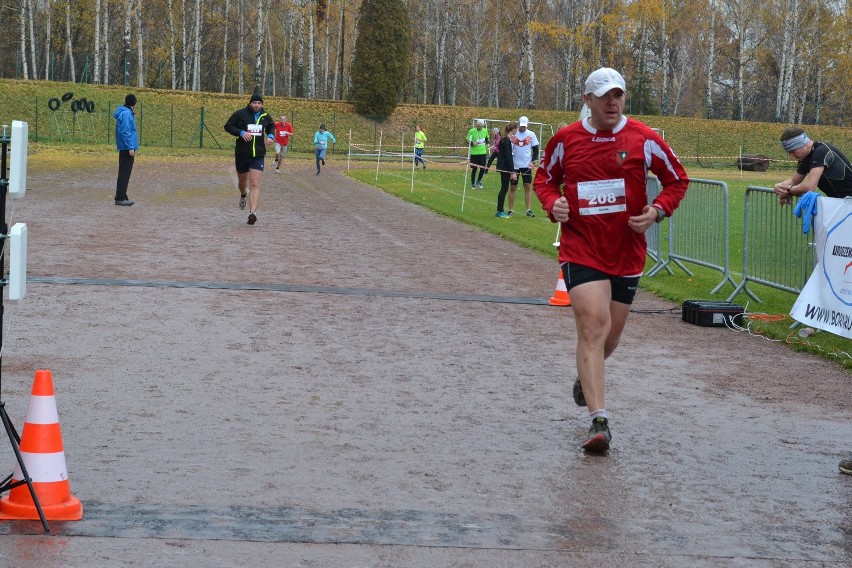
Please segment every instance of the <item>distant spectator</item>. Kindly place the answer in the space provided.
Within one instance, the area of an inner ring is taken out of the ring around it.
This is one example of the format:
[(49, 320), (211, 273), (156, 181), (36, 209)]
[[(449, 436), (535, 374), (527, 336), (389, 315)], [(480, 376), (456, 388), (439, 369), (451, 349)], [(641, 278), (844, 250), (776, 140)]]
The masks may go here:
[(124, 105), (117, 107), (113, 116), (116, 121), (115, 134), (116, 146), (119, 153), (119, 161), (118, 174), (114, 199), (117, 206), (132, 206), (134, 202), (127, 197), (127, 190), (134, 163), (136, 153), (139, 146), (138, 135), (134, 111), (137, 101), (135, 94), (126, 94)]

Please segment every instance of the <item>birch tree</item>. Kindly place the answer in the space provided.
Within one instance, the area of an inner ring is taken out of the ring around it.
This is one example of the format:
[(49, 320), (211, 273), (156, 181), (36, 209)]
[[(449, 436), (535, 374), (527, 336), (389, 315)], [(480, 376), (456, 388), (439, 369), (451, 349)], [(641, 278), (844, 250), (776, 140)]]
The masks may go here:
[(74, 58), (72, 38), (71, 13), (71, 0), (66, 0), (66, 45), (71, 78), (71, 82), (76, 82), (76, 70)]
[[(109, 0), (103, 0), (103, 7), (102, 30), (101, 37), (102, 47), (101, 51), (103, 58), (103, 83), (109, 84), (110, 60), (109, 23), (110, 19)], [(68, 33), (70, 38), (70, 7), (69, 5), (68, 14), (69, 25)], [(72, 72), (72, 81), (75, 80)], [(71, 0), (67, 0), (69, 4)], [(73, 61), (72, 68), (73, 70)]]
[(192, 83), (191, 90), (196, 91), (201, 91), (201, 45), (202, 25), (201, 21), (202, 7), (202, 0), (195, 0), (195, 9), (193, 21), (193, 45), (192, 52), (193, 56), (192, 75)]
[(536, 103), (535, 72), (532, 39), (532, 35), (530, 31), (530, 25), (532, 21), (532, 9), (531, 0), (523, 0), (524, 23), (523, 32), (523, 37), (524, 53), (527, 65), (528, 97), (528, 108), (536, 108)]
[(255, 89), (262, 85), (261, 73), (262, 51), (264, 26), (263, 25), (265, 14), (268, 13), (269, 0), (261, 0), (258, 6), (258, 14), (256, 19), (257, 25), (257, 31), (255, 47), (255, 64), (254, 68), (255, 84)]
[[(176, 33), (175, 26), (173, 0), (168, 0), (167, 6), (168, 14), (169, 38), (169, 57), (171, 81), (171, 89), (176, 91), (177, 85), (176, 51), (175, 42), (175, 37)], [(224, 35), (227, 39), (227, 34)]]
[[(221, 87), (220, 92), (225, 94), (228, 66), (228, 33), (227, 26), (225, 26), (223, 32), (222, 63)], [(224, 5), (224, 14), (223, 23), (226, 24), (229, 20), (230, 4), (230, 0), (225, 0)]]
[(27, 20), (26, 15), (26, 1), (21, 0), (20, 8), (19, 21), (20, 25), (19, 29), (20, 35), (20, 55), (22, 74), (24, 81), (29, 79), (27, 59), (26, 36), (27, 38), (26, 27)]
[(45, 10), (45, 65), (44, 80), (51, 80), (50, 71), (52, 30), (52, 4), (48, 3)]
[(781, 47), (781, 55), (776, 92), (775, 121), (779, 123), (790, 110), (790, 92), (792, 88), (792, 80), (796, 54), (798, 29), (798, 0), (785, 0), (783, 7), (783, 39)]
[(142, 9), (142, 0), (136, 0), (135, 13), (137, 44), (137, 86), (141, 88), (145, 86), (145, 60), (144, 53), (145, 44), (143, 38)]
[(95, 0), (94, 50), (94, 65), (93, 80), (96, 84), (101, 83), (101, 4), (102, 0)]
[(33, 74), (33, 78), (37, 79), (38, 77), (37, 50), (36, 52), (36, 39), (34, 29), (34, 15), (33, 0), (26, 0), (27, 7), (30, 47), (31, 66)]

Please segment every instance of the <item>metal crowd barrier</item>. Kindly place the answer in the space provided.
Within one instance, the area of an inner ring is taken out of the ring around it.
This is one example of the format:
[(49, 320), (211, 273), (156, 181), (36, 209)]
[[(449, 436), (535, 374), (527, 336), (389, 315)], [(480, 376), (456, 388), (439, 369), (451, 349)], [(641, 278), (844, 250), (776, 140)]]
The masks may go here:
[[(649, 229), (645, 233), (647, 245), (647, 256), (654, 261), (654, 265), (649, 268), (646, 272), (646, 276), (653, 276), (661, 270), (665, 269), (669, 274), (673, 274), (672, 270), (663, 259), (662, 242), (662, 223), (656, 223)], [(661, 191), (661, 186), (658, 179), (654, 175), (649, 175), (646, 181), (646, 190), (648, 198), (648, 203), (652, 204)]]
[(745, 292), (756, 301), (761, 301), (748, 287), (749, 281), (799, 294), (806, 283), (816, 264), (814, 251), (813, 230), (808, 234), (802, 233), (802, 221), (793, 215), (794, 205), (781, 207), (772, 188), (748, 186), (745, 197), (743, 255), (743, 280), (728, 298), (729, 302), (741, 292)]
[(725, 182), (691, 178), (689, 188), (674, 215), (669, 221), (668, 246), (668, 258), (649, 275), (655, 274), (664, 268), (668, 269), (669, 262), (673, 262), (690, 276), (694, 275), (682, 262), (688, 262), (723, 272), (723, 279), (710, 293), (715, 294), (727, 283), (737, 286), (730, 272), (729, 245), (730, 241), (729, 228), (729, 211), (728, 188)]

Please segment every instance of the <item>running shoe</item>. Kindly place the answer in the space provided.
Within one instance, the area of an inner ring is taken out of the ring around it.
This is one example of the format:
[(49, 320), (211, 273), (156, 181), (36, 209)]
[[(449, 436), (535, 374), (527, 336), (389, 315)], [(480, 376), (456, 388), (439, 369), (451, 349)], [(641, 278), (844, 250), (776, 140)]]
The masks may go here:
[(592, 422), (589, 432), (589, 437), (582, 446), (585, 451), (597, 453), (605, 453), (609, 448), (609, 444), (611, 440), (611, 434), (608, 425), (607, 419), (602, 417), (595, 417)]
[(322, 159), (321, 162), (324, 167), (326, 164), (324, 159)]
[(255, 213), (250, 213), (248, 217), (248, 219), (247, 223), (250, 225), (254, 225), (257, 220), (257, 217)]
[(502, 218), (508, 218), (509, 216), (507, 213), (500, 211), (496, 213), (495, 217)]
[(583, 407), (587, 405), (584, 395), (579, 377), (577, 377), (574, 383), (572, 392), (575, 402), (578, 406)]
[(246, 206), (246, 202), (247, 194), (241, 194), (241, 196), (239, 202), (239, 209), (244, 210)]
[(483, 186), (484, 185), (480, 182), (477, 184), (477, 188), (480, 189), (484, 189)]
[(512, 217), (513, 215), (513, 210), (509, 210), (507, 213), (507, 217)]
[(847, 474), (852, 475), (852, 457), (849, 459), (841, 460), (838, 465), (840, 472)]
[(279, 173), (280, 175), (280, 172), (281, 174), (280, 169), (276, 168), (275, 171), (275, 173)]
[(535, 217), (535, 215), (531, 209), (528, 209), (525, 216), (533, 218)]

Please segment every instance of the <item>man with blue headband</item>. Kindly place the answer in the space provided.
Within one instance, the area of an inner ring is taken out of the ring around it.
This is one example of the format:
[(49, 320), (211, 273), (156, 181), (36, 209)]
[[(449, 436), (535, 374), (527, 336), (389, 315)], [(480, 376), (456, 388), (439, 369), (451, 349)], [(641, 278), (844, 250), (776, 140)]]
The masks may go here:
[(852, 167), (848, 158), (836, 147), (830, 143), (811, 140), (801, 127), (788, 127), (783, 132), (780, 139), (781, 144), (786, 153), (798, 162), (795, 174), (790, 178), (775, 185), (774, 190), (782, 205), (792, 203), (792, 196), (799, 196), (818, 189), (830, 197), (839, 198), (852, 196)]

